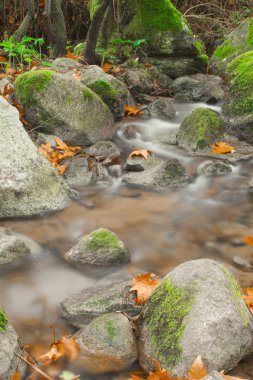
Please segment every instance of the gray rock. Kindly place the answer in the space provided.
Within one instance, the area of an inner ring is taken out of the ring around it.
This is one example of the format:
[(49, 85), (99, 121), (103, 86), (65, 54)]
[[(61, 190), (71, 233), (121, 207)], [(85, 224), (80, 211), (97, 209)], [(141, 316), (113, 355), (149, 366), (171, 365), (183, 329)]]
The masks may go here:
[(26, 116), (30, 123), (45, 133), (54, 134), (63, 139), (67, 143), (71, 145), (89, 145), (103, 139), (111, 139), (115, 132), (112, 115), (109, 109), (100, 97), (79, 81), (67, 75), (62, 74), (47, 70), (38, 70), (20, 75), (15, 82), (14, 86), (17, 99), (23, 106), (26, 112)]
[(184, 166), (176, 159), (169, 159), (167, 162), (163, 162), (149, 169), (145, 170), (141, 172), (129, 172), (123, 176), (123, 182), (130, 186), (138, 187), (146, 189), (155, 190), (162, 190), (171, 187), (187, 185), (188, 179)]
[(113, 165), (108, 167), (108, 174), (112, 176), (112, 177), (119, 178), (120, 178), (122, 174), (122, 170), (121, 165)]
[(158, 136), (159, 141), (162, 143), (170, 145), (176, 145), (178, 144), (177, 137), (178, 139), (179, 128), (177, 127), (170, 129), (165, 133), (162, 134)]
[(82, 66), (78, 62), (72, 59), (65, 57), (61, 57), (57, 58), (52, 62), (53, 68), (62, 71), (68, 71), (75, 68), (79, 68)]
[(88, 265), (101, 266), (123, 265), (130, 262), (130, 254), (129, 250), (123, 242), (118, 238), (116, 234), (109, 230), (104, 228), (100, 228), (87, 235), (83, 236), (76, 245), (67, 252), (64, 256), (66, 260), (75, 265), (82, 268)]
[(67, 168), (64, 174), (64, 177), (69, 186), (78, 188), (79, 187), (85, 186), (89, 184), (92, 180), (92, 172), (89, 168), (88, 162), (86, 157), (72, 157), (66, 161), (66, 164)]
[(224, 377), (217, 371), (212, 371), (212, 372), (207, 375), (207, 376), (202, 379), (203, 380), (224, 380)]
[(0, 270), (4, 270), (14, 268), (24, 264), (31, 259), (31, 252), (30, 248), (22, 238), (2, 233), (0, 236)]
[(177, 112), (175, 107), (174, 100), (170, 98), (160, 97), (158, 97), (152, 102), (148, 105), (147, 110), (147, 114), (150, 118), (154, 118), (162, 120), (170, 120), (174, 118), (175, 118)]
[(32, 239), (26, 236), (15, 232), (3, 227), (0, 227), (0, 239), (1, 239), (5, 237), (16, 237), (20, 239), (27, 247), (30, 251), (31, 252), (31, 256), (33, 259), (37, 259), (41, 255), (44, 250), (39, 244)]
[(229, 132), (235, 135), (239, 138), (247, 142), (252, 143), (253, 141), (253, 130), (252, 126), (253, 122), (253, 113), (252, 90), (253, 62), (253, 51), (250, 51), (241, 55), (236, 58), (229, 64), (227, 69), (228, 81), (228, 92), (222, 107), (222, 111), (221, 116), (223, 121), (226, 125), (228, 132)]
[(155, 156), (150, 154), (149, 154), (147, 159), (141, 156), (135, 156), (132, 158), (128, 158), (126, 162), (126, 171), (137, 172), (147, 170), (152, 168), (164, 162)]
[(125, 82), (132, 94), (136, 95), (141, 94), (151, 94), (152, 92), (153, 84), (151, 78), (151, 76), (146, 69), (136, 69), (134, 70), (127, 70), (121, 77), (121, 79)]
[(100, 67), (93, 65), (95, 66), (84, 66), (80, 72), (81, 82), (93, 91), (102, 99), (104, 103), (108, 105), (115, 118), (121, 118), (124, 116), (125, 112), (124, 108), (127, 103), (129, 96), (129, 92), (126, 85), (124, 83), (113, 76), (106, 73)]
[(133, 275), (138, 275), (147, 273), (142, 270), (131, 266), (131, 267), (124, 268), (116, 271), (100, 279), (98, 282), (99, 285), (104, 285), (102, 286), (109, 285), (114, 285), (117, 283), (122, 283), (122, 281), (131, 281), (133, 277)]
[(66, 206), (73, 194), (66, 184), (49, 161), (40, 153), (27, 134), (19, 120), (19, 115), (17, 110), (0, 97), (0, 111), (1, 115), (0, 122), (0, 190), (1, 194), (0, 207), (0, 217), (26, 216), (39, 214), (45, 212), (61, 209)]
[(116, 284), (104, 286), (103, 285), (84, 290), (69, 297), (60, 304), (59, 309), (60, 315), (69, 323), (78, 327), (82, 327), (88, 324), (95, 318), (107, 313), (118, 311), (124, 312), (132, 316), (138, 315), (140, 311), (140, 307), (135, 302), (135, 296), (130, 290), (133, 282), (130, 280), (121, 283), (117, 282)]
[(152, 78), (160, 87), (169, 89), (173, 81), (168, 75), (163, 74), (161, 70), (156, 66), (153, 66), (147, 69), (150, 74), (151, 74)]
[(217, 73), (218, 75), (225, 74), (228, 65), (233, 59), (242, 54), (248, 51), (253, 50), (252, 28), (252, 17), (247, 18), (247, 19), (240, 23), (240, 25), (230, 33), (221, 45), (217, 47), (210, 61), (210, 66), (213, 72)]
[(13, 88), (13, 83), (10, 79), (6, 78), (2, 78), (1, 80), (0, 78), (0, 92), (4, 93), (2, 92), (4, 92), (6, 86), (8, 86), (8, 88)]
[(164, 278), (147, 302), (143, 311), (143, 320), (141, 325), (139, 345), (140, 351), (140, 363), (145, 370), (149, 371), (152, 366), (152, 359), (156, 359), (162, 368), (169, 370), (172, 375), (181, 377), (186, 374), (197, 356), (201, 355), (204, 364), (208, 372), (225, 370), (225, 372), (236, 367), (239, 361), (253, 351), (253, 318), (243, 299), (240, 286), (226, 267), (212, 260), (202, 259), (183, 263), (177, 267)]
[(228, 163), (223, 161), (218, 161), (206, 160), (208, 161), (204, 161), (198, 168), (198, 172), (200, 175), (207, 176), (215, 176), (227, 174), (232, 172), (232, 168), (231, 164)]
[(80, 347), (80, 355), (79, 359), (87, 372), (94, 374), (101, 374), (109, 372), (118, 372), (124, 370), (129, 369), (133, 363), (137, 360), (138, 355), (136, 341), (131, 323), (130, 322), (127, 317), (120, 313), (109, 313), (94, 319), (89, 325), (85, 327), (76, 334), (76, 340)]
[(218, 101), (224, 98), (225, 94), (224, 87), (224, 81), (220, 77), (212, 75), (196, 74), (196, 75), (180, 77), (175, 80), (171, 86), (171, 89), (175, 92), (176, 98), (185, 101)]
[(113, 154), (114, 155), (120, 156), (120, 151), (119, 149), (113, 142), (109, 141), (98, 141), (92, 146), (86, 149), (85, 148), (85, 153), (88, 154), (96, 156), (109, 156)]
[[(0, 380), (4, 380), (12, 378), (15, 372), (17, 365), (19, 359), (16, 357), (15, 353), (19, 355), (22, 353), (19, 347), (18, 340), (18, 336), (16, 332), (9, 322), (4, 318), (3, 313), (0, 307), (0, 348), (1, 346), (0, 355), (0, 366), (1, 370), (0, 375)], [(20, 374), (22, 379), (25, 371), (25, 366), (23, 362), (20, 362), (19, 369)]]
[(148, 58), (148, 62), (156, 66), (160, 69), (162, 73), (168, 76), (173, 79), (187, 75), (191, 75), (206, 71), (206, 63), (202, 59), (189, 57), (157, 57), (153, 56)]
[(56, 140), (55, 142), (55, 137), (58, 137), (54, 135), (49, 135), (41, 133), (38, 133), (37, 140), (36, 138), (36, 143), (38, 146), (42, 144), (50, 144), (52, 147), (56, 147), (57, 145)]
[(224, 132), (222, 125), (221, 120), (218, 114), (213, 111), (206, 108), (198, 108), (185, 118), (179, 129), (178, 140), (179, 146), (184, 148), (190, 151), (200, 151), (206, 148), (211, 149), (211, 144), (215, 142), (215, 141), (219, 141), (223, 138)]

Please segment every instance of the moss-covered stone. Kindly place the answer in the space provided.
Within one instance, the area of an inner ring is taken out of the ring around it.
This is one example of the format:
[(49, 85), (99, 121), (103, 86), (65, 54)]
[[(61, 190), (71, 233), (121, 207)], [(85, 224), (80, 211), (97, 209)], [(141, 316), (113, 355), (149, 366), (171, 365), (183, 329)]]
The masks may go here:
[(150, 298), (146, 307), (144, 316), (148, 324), (154, 350), (155, 358), (166, 368), (171, 368), (177, 364), (180, 359), (182, 349), (180, 341), (185, 327), (184, 319), (191, 310), (193, 299), (190, 293), (172, 284), (170, 280), (166, 279), (157, 289)]
[(44, 91), (48, 83), (51, 79), (54, 73), (53, 71), (47, 70), (36, 70), (34, 71), (30, 71), (26, 73), (22, 74), (18, 76), (14, 83), (14, 89), (15, 93), (22, 105), (27, 106), (31, 106), (36, 102), (36, 98), (35, 94), (40, 93)]
[(7, 323), (8, 323), (8, 320), (5, 314), (1, 308), (0, 309), (0, 332), (1, 332), (5, 331)]
[(213, 54), (211, 61), (211, 65), (216, 73), (220, 74), (225, 73), (227, 66), (233, 59), (242, 54), (253, 49), (253, 18), (249, 18), (242, 22), (235, 30), (230, 33), (221, 45), (217, 47)]
[(103, 80), (96, 80), (90, 84), (89, 87), (90, 89), (99, 95), (104, 102), (108, 105), (112, 104), (113, 102), (117, 101), (119, 95), (118, 94), (116, 90), (107, 82)]
[(210, 145), (223, 136), (223, 130), (221, 120), (218, 114), (206, 108), (199, 108), (191, 113), (190, 115), (185, 118), (180, 128), (178, 137), (179, 145), (191, 151), (202, 150), (206, 148), (210, 148)]
[(106, 229), (102, 228), (100, 228), (89, 235), (89, 240), (87, 243), (86, 248), (89, 250), (93, 251), (101, 249), (105, 252), (112, 249), (121, 250), (121, 246), (119, 238), (113, 233), (110, 231)]

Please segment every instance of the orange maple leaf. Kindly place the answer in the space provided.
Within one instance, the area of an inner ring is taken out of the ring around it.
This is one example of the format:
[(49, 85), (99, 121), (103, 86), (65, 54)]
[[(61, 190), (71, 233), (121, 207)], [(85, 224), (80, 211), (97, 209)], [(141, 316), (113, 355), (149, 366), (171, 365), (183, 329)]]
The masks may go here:
[(252, 314), (253, 314), (253, 288), (245, 288), (244, 290), (243, 288), (244, 295), (243, 297), (245, 302)]
[(253, 246), (253, 237), (251, 236), (245, 236), (242, 241), (246, 244), (252, 246)]
[(216, 154), (224, 154), (233, 153), (235, 152), (235, 148), (228, 145), (227, 144), (226, 142), (215, 142), (215, 144), (210, 146), (213, 148), (211, 153)]
[(128, 158), (131, 159), (135, 158), (133, 157), (141, 156), (145, 158), (146, 161), (148, 157), (148, 155), (152, 155), (152, 152), (149, 150), (147, 150), (143, 149), (145, 150), (140, 150), (132, 151), (129, 156)]
[(11, 379), (8, 380), (20, 380), (20, 373), (16, 370), (13, 375)]
[(64, 57), (69, 58), (73, 60), (78, 61), (78, 56), (74, 54), (69, 50), (68, 49), (66, 56)]
[(71, 361), (75, 360), (77, 356), (78, 356), (80, 351), (80, 347), (76, 341), (74, 337), (69, 337), (63, 336), (60, 340), (52, 343), (50, 347), (50, 350), (45, 354), (41, 356), (40, 356), (38, 360), (42, 362), (46, 365), (56, 361), (62, 357), (66, 357)]
[(206, 369), (203, 364), (201, 357), (202, 356), (198, 356), (192, 365), (190, 369), (187, 374), (186, 378), (189, 380), (199, 380), (207, 376), (208, 374)]
[(154, 274), (144, 274), (142, 275), (133, 276), (132, 286), (130, 290), (131, 291), (135, 291), (137, 294), (136, 303), (142, 306), (151, 295), (160, 282), (160, 279), (156, 278)]
[(111, 63), (106, 62), (106, 63), (103, 64), (102, 68), (105, 73), (106, 73), (110, 72), (113, 66)]
[(142, 109), (141, 111), (138, 107), (130, 107), (127, 105), (125, 105), (124, 110), (125, 108), (125, 112), (127, 116), (135, 116), (140, 115), (144, 113)]

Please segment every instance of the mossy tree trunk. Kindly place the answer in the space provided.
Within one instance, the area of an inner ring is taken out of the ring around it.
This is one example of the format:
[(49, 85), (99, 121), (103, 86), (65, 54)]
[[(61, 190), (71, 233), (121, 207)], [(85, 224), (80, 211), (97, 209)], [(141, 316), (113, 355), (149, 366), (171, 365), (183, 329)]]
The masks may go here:
[(96, 53), (96, 46), (99, 34), (100, 29), (102, 25), (106, 12), (109, 6), (112, 2), (114, 0), (103, 0), (102, 2), (96, 10), (93, 16), (90, 27), (88, 32), (86, 44), (86, 48), (84, 54), (84, 60), (89, 64), (96, 64), (98, 60)]
[(28, 30), (33, 22), (35, 18), (36, 12), (36, 4), (34, 0), (26, 0), (25, 3), (27, 11), (26, 15), (21, 24), (17, 30), (14, 35), (14, 41), (17, 42), (21, 40), (23, 36), (25, 36)]

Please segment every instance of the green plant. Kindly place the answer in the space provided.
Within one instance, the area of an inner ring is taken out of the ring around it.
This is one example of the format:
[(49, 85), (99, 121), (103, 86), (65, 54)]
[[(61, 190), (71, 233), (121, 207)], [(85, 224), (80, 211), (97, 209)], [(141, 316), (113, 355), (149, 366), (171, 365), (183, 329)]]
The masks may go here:
[(15, 42), (12, 35), (8, 40), (4, 40), (0, 42), (0, 47), (2, 48), (3, 52), (8, 54), (8, 61), (6, 66), (10, 67), (10, 66), (18, 64), (23, 71), (24, 65), (27, 64), (30, 68), (33, 60), (42, 60), (42, 46), (45, 42), (43, 38), (35, 38), (24, 36), (20, 42)]

